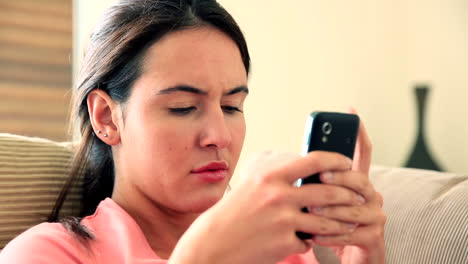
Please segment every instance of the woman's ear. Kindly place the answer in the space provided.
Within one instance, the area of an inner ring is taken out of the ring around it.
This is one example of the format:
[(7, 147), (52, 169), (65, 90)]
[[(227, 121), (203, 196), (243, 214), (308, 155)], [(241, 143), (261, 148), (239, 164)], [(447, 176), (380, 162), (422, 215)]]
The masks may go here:
[(96, 136), (100, 138), (104, 142), (109, 145), (117, 145), (120, 141), (120, 135), (119, 118), (121, 118), (121, 110), (118, 104), (113, 101), (107, 93), (102, 90), (98, 89), (94, 89), (88, 94), (87, 99), (88, 110), (92, 127)]

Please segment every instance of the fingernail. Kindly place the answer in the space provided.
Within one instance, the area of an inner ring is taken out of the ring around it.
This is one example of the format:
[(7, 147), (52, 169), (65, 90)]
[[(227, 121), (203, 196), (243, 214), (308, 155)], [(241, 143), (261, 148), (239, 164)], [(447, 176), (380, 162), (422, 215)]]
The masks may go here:
[(352, 232), (356, 229), (357, 225), (358, 224), (353, 224), (349, 223), (351, 224), (346, 224), (347, 227), (350, 232)]
[(366, 201), (364, 197), (360, 195), (358, 195), (358, 199), (357, 197), (359, 204), (361, 204), (361, 205), (365, 203)]
[(348, 111), (354, 114), (357, 114), (357, 110), (352, 106), (348, 106)]
[(313, 208), (312, 212), (315, 214), (320, 215), (323, 213), (323, 208), (321, 207), (317, 207)]
[(322, 181), (327, 182), (331, 182), (333, 179), (333, 173), (329, 172), (325, 172), (321, 174), (321, 177)]
[(325, 237), (323, 236), (314, 236), (314, 240), (319, 241), (324, 240)]

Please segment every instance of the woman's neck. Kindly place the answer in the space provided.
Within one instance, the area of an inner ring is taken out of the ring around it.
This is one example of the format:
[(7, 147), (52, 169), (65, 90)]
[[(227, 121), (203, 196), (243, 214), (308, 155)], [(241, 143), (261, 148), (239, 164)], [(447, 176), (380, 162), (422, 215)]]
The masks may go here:
[[(162, 259), (168, 259), (180, 238), (200, 214), (186, 213), (177, 212), (164, 207), (159, 204), (152, 201), (150, 199), (140, 198), (129, 199), (128, 195), (122, 196), (118, 191), (113, 194), (112, 199), (128, 213), (136, 222), (138, 224), (150, 246), (156, 254), (156, 255)], [(139, 207), (131, 206), (137, 204)]]

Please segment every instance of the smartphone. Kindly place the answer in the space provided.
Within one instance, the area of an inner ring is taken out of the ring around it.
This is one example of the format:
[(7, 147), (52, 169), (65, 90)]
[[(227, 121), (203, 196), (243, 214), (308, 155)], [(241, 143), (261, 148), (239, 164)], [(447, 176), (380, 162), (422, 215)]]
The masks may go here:
[[(303, 142), (301, 153), (303, 156), (312, 151), (327, 151), (340, 153), (352, 159), (353, 158), (359, 127), (359, 118), (357, 115), (331, 112), (313, 112), (307, 118)], [(298, 188), (304, 184), (321, 184), (319, 174), (315, 174), (299, 180), (295, 184)], [(313, 237), (309, 234), (301, 232), (295, 232), (300, 239), (309, 239)], [(303, 208), (302, 212), (308, 212), (307, 208)]]

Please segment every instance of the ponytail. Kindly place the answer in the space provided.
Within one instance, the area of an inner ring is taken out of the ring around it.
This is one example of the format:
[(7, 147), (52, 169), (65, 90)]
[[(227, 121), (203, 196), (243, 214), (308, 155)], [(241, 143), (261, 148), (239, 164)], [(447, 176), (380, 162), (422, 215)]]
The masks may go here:
[(106, 198), (111, 197), (112, 195), (114, 183), (114, 166), (111, 147), (103, 142), (91, 132), (91, 126), (88, 124), (89, 152), (87, 160), (87, 169), (83, 177), (83, 187), (82, 208), (80, 216), (84, 216), (93, 214), (100, 202)]
[[(69, 176), (66, 181), (47, 220), (49, 222), (61, 222), (67, 230), (74, 234), (79, 238), (86, 240), (87, 238), (92, 239), (93, 235), (86, 227), (80, 224), (81, 217), (93, 214), (99, 203), (107, 197), (111, 197), (114, 184), (114, 171), (111, 147), (103, 142), (93, 134), (91, 125), (88, 120), (83, 126), (81, 141), (72, 159)], [(60, 211), (66, 199), (69, 192), (75, 184), (82, 184), (81, 208), (78, 216), (68, 216), (61, 218)]]

